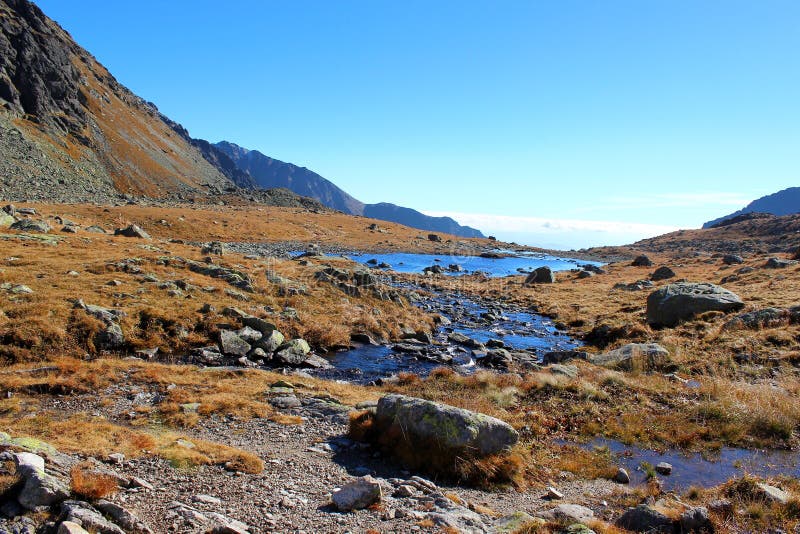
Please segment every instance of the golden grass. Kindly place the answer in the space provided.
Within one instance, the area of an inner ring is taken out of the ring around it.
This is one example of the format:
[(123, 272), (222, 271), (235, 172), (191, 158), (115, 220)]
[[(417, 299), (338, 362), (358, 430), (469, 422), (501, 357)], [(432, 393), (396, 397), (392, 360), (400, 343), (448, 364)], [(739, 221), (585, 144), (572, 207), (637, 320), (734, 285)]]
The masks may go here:
[(82, 498), (93, 500), (105, 498), (119, 491), (117, 480), (114, 476), (100, 472), (91, 463), (83, 462), (72, 467), (70, 471), (70, 481), (71, 491), (76, 495)]

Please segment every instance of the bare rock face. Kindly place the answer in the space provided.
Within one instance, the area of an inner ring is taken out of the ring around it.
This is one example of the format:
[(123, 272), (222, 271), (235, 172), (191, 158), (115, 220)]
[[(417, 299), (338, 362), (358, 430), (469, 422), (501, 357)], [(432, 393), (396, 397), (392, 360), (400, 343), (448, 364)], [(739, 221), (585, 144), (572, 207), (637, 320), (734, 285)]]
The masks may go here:
[(704, 283), (677, 282), (666, 286), (655, 291), (648, 296), (647, 303), (647, 322), (654, 326), (666, 326), (671, 327), (698, 314), (713, 311), (729, 312), (739, 310), (745, 306), (739, 296), (728, 290), (714, 284)]

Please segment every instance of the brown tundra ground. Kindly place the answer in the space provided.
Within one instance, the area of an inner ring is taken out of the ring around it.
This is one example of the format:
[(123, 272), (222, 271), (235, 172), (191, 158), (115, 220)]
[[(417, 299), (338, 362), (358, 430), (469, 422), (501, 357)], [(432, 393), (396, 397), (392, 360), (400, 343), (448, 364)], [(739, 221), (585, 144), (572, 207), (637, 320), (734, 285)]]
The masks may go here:
[[(717, 283), (744, 267), (753, 267), (722, 284), (745, 301), (744, 312), (800, 305), (800, 263), (777, 269), (765, 268), (767, 258), (786, 254), (749, 250), (742, 265), (724, 265), (714, 245), (753, 239), (753, 233), (698, 232), (653, 244), (647, 248), (653, 267), (632, 267), (630, 258), (645, 247), (592, 251), (599, 257), (628, 258), (605, 266), (606, 273), (583, 279), (575, 272), (558, 272), (556, 284), (525, 286), (523, 276), (499, 278), (406, 275), (402, 277), (430, 290), (454, 290), (546, 314), (576, 337), (586, 339), (586, 352), (600, 352), (633, 342), (659, 343), (671, 353), (668, 366), (621, 371), (574, 359), (575, 377), (553, 372), (550, 366), (502, 373), (483, 371), (465, 377), (443, 368), (424, 378), (409, 374), (384, 387), (368, 387), (251, 369), (204, 370), (180, 363), (188, 348), (210, 344), (231, 319), (221, 311), (233, 306), (271, 320), (289, 337), (302, 337), (318, 350), (348, 344), (353, 332), (397, 340), (403, 330), (430, 331), (436, 322), (405, 301), (382, 300), (371, 295), (349, 296), (312, 276), (321, 263), (350, 268), (346, 259), (310, 258), (310, 263), (227, 253), (213, 261), (248, 275), (255, 289), (244, 294), (221, 280), (193, 272), (180, 259), (205, 260), (197, 243), (213, 241), (314, 243), (349, 250), (476, 254), (496, 246), (493, 242), (444, 236), (441, 243), (428, 240), (426, 232), (342, 214), (264, 207), (100, 207), (88, 205), (35, 205), (38, 212), (55, 227), (46, 241), (6, 229), (0, 231), (0, 281), (4, 298), (0, 311), (0, 389), (6, 393), (0, 403), (0, 429), (12, 436), (41, 439), (70, 454), (101, 458), (122, 451), (138, 470), (148, 461), (158, 464), (164, 494), (112, 494), (112, 499), (126, 499), (159, 529), (173, 529), (161, 500), (180, 498), (179, 486), (189, 493), (205, 476), (229, 498), (226, 508), (259, 531), (285, 531), (304, 527), (306, 531), (437, 531), (440, 527), (408, 517), (387, 519), (379, 508), (340, 518), (323, 511), (326, 491), (348, 480), (348, 470), (315, 451), (315, 444), (347, 430), (271, 405), (271, 387), (282, 379), (291, 382), (299, 398), (325, 397), (350, 408), (390, 391), (428, 398), (496, 416), (517, 428), (523, 439), (514, 451), (515, 469), (508, 487), (472, 488), (442, 485), (488, 518), (522, 510), (536, 517), (555, 504), (541, 499), (546, 485), (561, 488), (570, 502), (587, 505), (597, 513), (589, 526), (597, 532), (621, 532), (612, 522), (628, 507), (647, 502), (673, 517), (690, 507), (727, 499), (731, 507), (712, 507), (711, 518), (718, 532), (764, 532), (771, 528), (794, 529), (800, 519), (800, 499), (774, 503), (760, 498), (755, 477), (747, 476), (712, 488), (688, 488), (677, 494), (663, 491), (657, 475), (645, 485), (631, 487), (610, 482), (618, 468), (608, 450), (577, 447), (600, 435), (639, 447), (699, 451), (712, 457), (722, 446), (798, 450), (800, 326), (787, 321), (756, 329), (722, 328), (732, 315), (708, 313), (672, 328), (653, 329), (645, 321), (645, 299), (652, 289), (629, 291), (614, 286), (646, 279), (657, 266), (668, 265), (677, 276), (654, 284), (656, 289), (677, 279)], [(236, 485), (271, 485), (298, 477), (315, 478), (320, 478), (309, 509), (287, 506), (265, 489), (262, 511), (242, 502)], [(73, 306), (75, 299), (121, 311), (126, 351), (106, 354), (91, 343), (100, 324)], [(94, 223), (109, 230), (136, 222), (153, 237), (146, 240), (85, 232)], [(268, 280), (267, 273), (301, 284), (308, 290), (290, 296)], [(563, 524), (552, 521), (519, 526), (518, 532), (560, 532)], [(787, 475), (768, 482), (800, 497), (800, 483)], [(60, 233), (54, 216), (77, 222), (83, 229), (76, 234)], [(152, 360), (131, 359), (136, 350), (157, 347), (160, 353)], [(158, 393), (155, 402), (132, 404), (130, 398), (141, 393)], [(242, 480), (231, 482), (225, 471), (238, 472)], [(189, 288), (174, 292), (172, 282)], [(199, 311), (207, 303), (217, 312)]]

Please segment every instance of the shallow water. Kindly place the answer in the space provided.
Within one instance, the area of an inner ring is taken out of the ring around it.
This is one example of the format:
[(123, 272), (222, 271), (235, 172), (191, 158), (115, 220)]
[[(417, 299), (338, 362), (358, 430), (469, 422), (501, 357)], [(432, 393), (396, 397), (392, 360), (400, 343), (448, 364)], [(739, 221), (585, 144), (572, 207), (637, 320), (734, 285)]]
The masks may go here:
[(800, 467), (798, 454), (792, 451), (770, 450), (754, 450), (724, 447), (717, 453), (707, 457), (697, 453), (686, 453), (676, 450), (669, 450), (661, 452), (629, 446), (615, 440), (604, 438), (599, 438), (581, 446), (586, 448), (607, 447), (618, 460), (618, 464), (629, 472), (632, 484), (642, 484), (646, 482), (646, 474), (641, 467), (642, 461), (654, 465), (665, 461), (674, 467), (670, 476), (657, 475), (666, 491), (683, 491), (692, 486), (703, 487), (712, 487), (723, 483), (730, 479), (748, 474), (766, 477), (780, 475), (800, 477)]
[(555, 271), (575, 269), (584, 264), (602, 265), (598, 263), (568, 258), (564, 258), (538, 253), (511, 253), (507, 251), (497, 251), (503, 253), (514, 254), (509, 257), (495, 259), (461, 255), (455, 249), (451, 254), (437, 255), (400, 253), (380, 254), (351, 254), (347, 256), (356, 261), (365, 264), (371, 260), (376, 260), (378, 264), (383, 263), (389, 264), (394, 271), (402, 273), (422, 273), (424, 268), (434, 265), (440, 265), (445, 268), (452, 264), (460, 266), (464, 272), (444, 274), (458, 275), (479, 271), (484, 272), (493, 277), (513, 275), (532, 270), (544, 266), (548, 266)]
[[(452, 322), (451, 326), (441, 327), (434, 333), (435, 343), (432, 349), (453, 359), (448, 365), (463, 373), (472, 372), (480, 362), (470, 350), (447, 342), (447, 335), (457, 331), (483, 344), (493, 339), (502, 341), (508, 350), (526, 351), (540, 359), (545, 352), (556, 350), (572, 350), (581, 344), (558, 330), (550, 319), (534, 313), (501, 309), (497, 306), (488, 306), (458, 294), (446, 294), (417, 304), (425, 312), (442, 314)], [(346, 351), (328, 355), (328, 360), (336, 369), (316, 372), (320, 376), (364, 383), (402, 372), (412, 372), (424, 377), (435, 368), (443, 365), (442, 361), (430, 355), (417, 355), (398, 353), (389, 345), (374, 346), (362, 345)], [(528, 269), (548, 264), (554, 270), (572, 269), (587, 262), (542, 255), (499, 259), (469, 258), (473, 266), (494, 276), (515, 275), (518, 264)], [(394, 271), (404, 268), (406, 272), (422, 272), (423, 268), (432, 265), (435, 258), (444, 258), (440, 256), (413, 254), (396, 254), (374, 255), (350, 256), (365, 264), (371, 259), (392, 264)], [(495, 317), (488, 320), (484, 315), (491, 311)], [(406, 284), (405, 289), (415, 289)], [(448, 262), (442, 261), (444, 267)]]

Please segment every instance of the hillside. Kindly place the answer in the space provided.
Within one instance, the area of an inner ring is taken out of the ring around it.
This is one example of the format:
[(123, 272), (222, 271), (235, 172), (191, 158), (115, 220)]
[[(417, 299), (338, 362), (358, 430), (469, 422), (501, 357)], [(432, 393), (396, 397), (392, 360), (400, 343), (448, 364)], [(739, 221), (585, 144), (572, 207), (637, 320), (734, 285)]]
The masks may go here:
[[(300, 195), (316, 199), (326, 206), (353, 215), (362, 215), (381, 220), (398, 223), (418, 229), (429, 231), (443, 232), (462, 237), (485, 237), (480, 231), (470, 227), (460, 225), (450, 217), (432, 217), (415, 210), (388, 203), (366, 204), (356, 199), (328, 180), (311, 170), (269, 157), (256, 150), (250, 150), (227, 141), (222, 141), (214, 145), (227, 156), (243, 171), (251, 176), (255, 187), (270, 188), (279, 187), (286, 188)], [(241, 186), (249, 187), (244, 181), (233, 179)]]
[[(160, 113), (155, 105), (142, 99), (120, 84), (91, 54), (74, 42), (70, 35), (28, 0), (0, 0), (0, 197), (9, 200), (46, 200), (64, 202), (104, 202), (144, 197), (165, 199), (213, 201), (218, 195), (237, 193), (239, 187), (251, 188), (255, 185), (248, 174), (240, 170), (227, 156), (205, 141), (192, 139), (185, 128)], [(287, 191), (271, 193), (246, 191), (244, 197), (264, 203), (296, 206), (308, 204)]]
[(728, 215), (706, 222), (702, 228), (710, 228), (722, 222), (743, 214), (760, 212), (779, 216), (800, 213), (800, 187), (791, 187), (769, 195), (756, 199), (743, 208)]
[(269, 157), (256, 150), (249, 150), (227, 141), (223, 141), (214, 145), (221, 152), (228, 156), (233, 163), (242, 171), (248, 174), (252, 180), (252, 186), (264, 188), (282, 187), (291, 190), (300, 195), (316, 199), (331, 208), (350, 214), (359, 215), (363, 213), (364, 204), (354, 198), (323, 177), (307, 169)]

